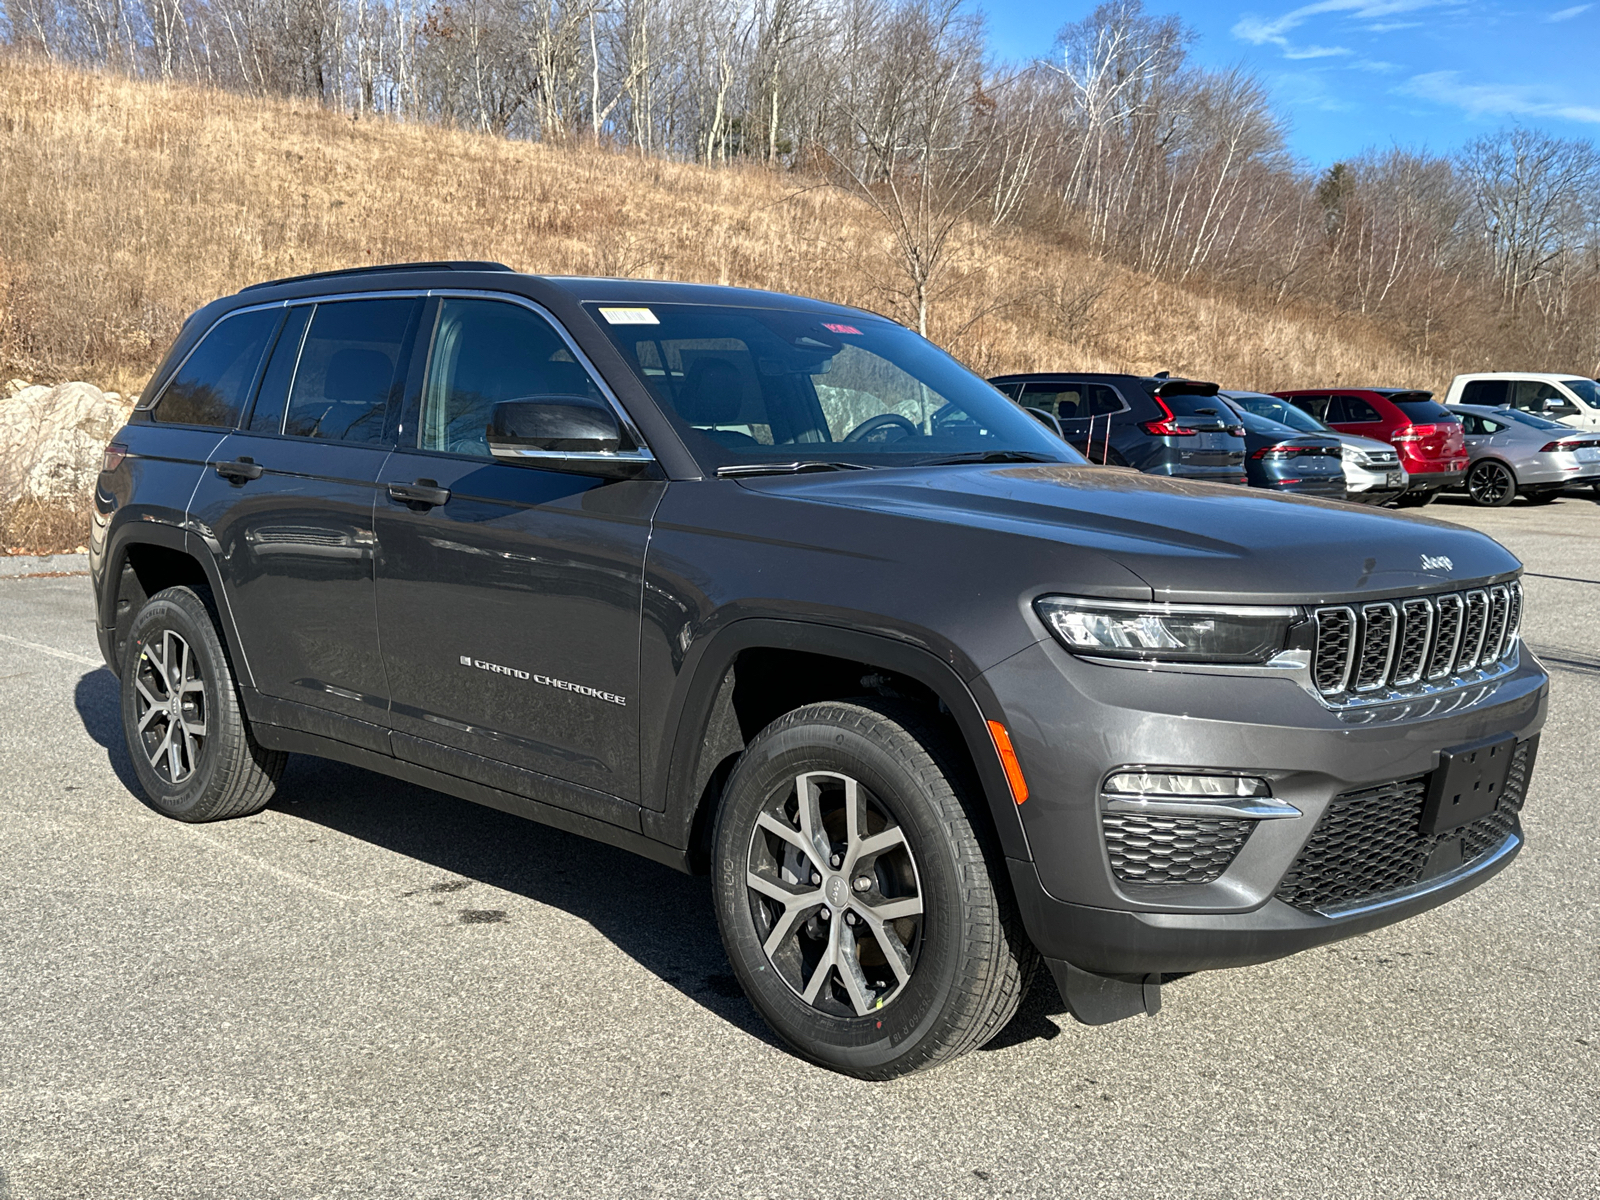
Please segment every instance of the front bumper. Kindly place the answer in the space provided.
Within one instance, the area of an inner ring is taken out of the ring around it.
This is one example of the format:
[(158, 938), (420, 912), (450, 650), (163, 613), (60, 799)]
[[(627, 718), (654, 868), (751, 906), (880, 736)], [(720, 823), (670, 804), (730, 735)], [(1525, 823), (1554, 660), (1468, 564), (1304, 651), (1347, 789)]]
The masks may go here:
[[(1439, 766), (1441, 750), (1508, 732), (1524, 743), (1542, 728), (1548, 703), (1548, 679), (1524, 649), (1514, 669), (1489, 682), (1427, 698), (1352, 710), (1325, 706), (1290, 680), (1102, 666), (1074, 658), (1052, 641), (1043, 641), (984, 674), (1000, 703), (1031, 792), (1020, 812), (1033, 861), (1011, 863), (1011, 874), (1030, 935), (1045, 955), (1097, 973), (1125, 975), (1180, 972), (1264, 961), (1400, 920), (1475, 887), (1504, 866), (1520, 845), (1520, 825), (1458, 876), (1439, 869), (1415, 886), (1374, 896), (1375, 907), (1313, 912), (1275, 897), (1326, 813), (1351, 793), (1428, 775)], [(1129, 767), (1244, 773), (1269, 780), (1273, 800), (1301, 814), (1257, 821), (1219, 876), (1195, 882), (1132, 883), (1112, 870), (1100, 790), (1108, 771)]]

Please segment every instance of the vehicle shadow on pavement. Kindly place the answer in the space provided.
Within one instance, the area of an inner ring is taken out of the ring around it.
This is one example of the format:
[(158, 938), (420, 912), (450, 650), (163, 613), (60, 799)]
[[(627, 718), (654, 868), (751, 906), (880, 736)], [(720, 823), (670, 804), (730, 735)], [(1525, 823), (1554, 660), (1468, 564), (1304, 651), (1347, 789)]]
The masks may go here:
[[(708, 882), (616, 848), (346, 764), (294, 754), (270, 810), (417, 860), (439, 871), (442, 877), (423, 887), (445, 911), (455, 910), (462, 924), (482, 924), (507, 919), (488, 899), (474, 899), (471, 883), (484, 884), (566, 912), (588, 923), (637, 963), (720, 1018), (769, 1045), (781, 1046), (743, 994), (724, 954), (713, 913)], [(104, 670), (83, 675), (75, 691), (76, 706), (86, 731), (106, 750), (111, 768), (134, 798), (141, 795), (122, 736), (117, 679)], [(1047, 971), (1041, 970), (1015, 1018), (985, 1049), (999, 1049), (1060, 1034), (1049, 1016), (1066, 1012)]]

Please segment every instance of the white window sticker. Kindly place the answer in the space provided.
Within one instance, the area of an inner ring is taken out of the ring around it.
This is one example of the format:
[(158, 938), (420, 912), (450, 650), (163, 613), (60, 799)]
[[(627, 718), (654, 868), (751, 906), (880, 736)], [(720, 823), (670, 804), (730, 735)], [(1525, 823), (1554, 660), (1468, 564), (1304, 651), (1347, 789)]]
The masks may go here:
[(610, 324), (631, 325), (659, 325), (658, 317), (647, 307), (602, 307), (598, 310)]

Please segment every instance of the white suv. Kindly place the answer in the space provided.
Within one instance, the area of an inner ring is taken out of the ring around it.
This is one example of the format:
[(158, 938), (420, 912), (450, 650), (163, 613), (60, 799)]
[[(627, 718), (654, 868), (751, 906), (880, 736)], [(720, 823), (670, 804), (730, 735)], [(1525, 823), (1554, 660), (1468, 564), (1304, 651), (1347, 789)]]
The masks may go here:
[(1576, 428), (1600, 430), (1600, 384), (1593, 379), (1560, 373), (1514, 372), (1493, 372), (1457, 375), (1452, 382), (1445, 401), (1446, 405), (1467, 404), (1494, 408), (1509, 407), (1534, 413)]

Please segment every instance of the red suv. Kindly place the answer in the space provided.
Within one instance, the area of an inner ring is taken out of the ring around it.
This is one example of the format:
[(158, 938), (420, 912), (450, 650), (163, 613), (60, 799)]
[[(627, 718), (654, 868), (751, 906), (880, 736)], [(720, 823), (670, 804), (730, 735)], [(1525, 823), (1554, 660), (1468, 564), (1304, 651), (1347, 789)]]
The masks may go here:
[(1431, 392), (1388, 388), (1338, 389), (1307, 389), (1272, 393), (1295, 404), (1337, 431), (1384, 441), (1394, 445), (1409, 476), (1409, 488), (1396, 502), (1403, 507), (1428, 504), (1441, 490), (1462, 483), (1469, 462), (1460, 420), (1432, 398)]

